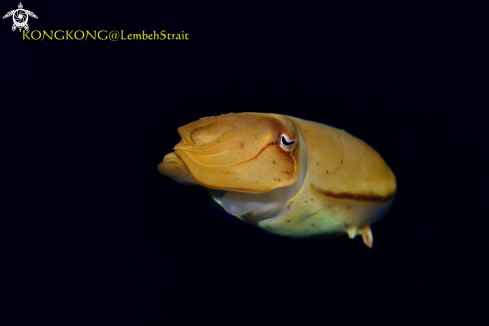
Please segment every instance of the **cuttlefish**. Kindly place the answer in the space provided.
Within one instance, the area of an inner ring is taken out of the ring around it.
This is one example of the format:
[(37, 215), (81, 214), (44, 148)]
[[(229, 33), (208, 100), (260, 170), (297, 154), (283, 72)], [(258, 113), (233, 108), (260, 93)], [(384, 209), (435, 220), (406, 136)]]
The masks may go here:
[(384, 216), (392, 204), (396, 190), (396, 180), (394, 174), (379, 154), (366, 143), (342, 130), (319, 123), (279, 114), (249, 113), (232, 113), (202, 118), (177, 129), (182, 139), (174, 148), (174, 152), (167, 154), (158, 166), (160, 172), (180, 183), (201, 186), (208, 190), (213, 199), (228, 213), (244, 221), (276, 235), (298, 238), (330, 237), (347, 234), (351, 239), (360, 234), (367, 247), (373, 247), (373, 237), (370, 225)]

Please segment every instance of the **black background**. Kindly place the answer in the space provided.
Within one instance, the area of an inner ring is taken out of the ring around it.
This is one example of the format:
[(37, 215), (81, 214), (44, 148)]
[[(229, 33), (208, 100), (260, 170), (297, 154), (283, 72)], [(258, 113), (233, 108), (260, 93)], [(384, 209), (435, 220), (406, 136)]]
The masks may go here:
[[(189, 33), (189, 41), (22, 41), (22, 33), (11, 31), (11, 18), (2, 20), (0, 35), (3, 71), (1, 76), (2, 172), (6, 193), (2, 207), (2, 269), (5, 273), (3, 292), (6, 325), (25, 325), (25, 317), (39, 325), (61, 319), (65, 325), (93, 323), (176, 324), (249, 322), (253, 324), (354, 322), (450, 321), (464, 323), (482, 313), (488, 288), (485, 265), (487, 241), (483, 234), (488, 209), (484, 209), (486, 130), (488, 117), (487, 96), (489, 64), (487, 16), (483, 10), (443, 3), (373, 5), (350, 2), (341, 4), (272, 2), (212, 4), (206, 2), (24, 1), (24, 8), (33, 11), (40, 19), (29, 18), (30, 30), (124, 30), (125, 34), (158, 31)], [(341, 238), (307, 243), (284, 239), (224, 219), (212, 207), (204, 190), (180, 185), (158, 173), (156, 167), (179, 140), (177, 128), (199, 118), (231, 112), (269, 112), (286, 114), (339, 127), (369, 143), (382, 155), (397, 177), (398, 194), (388, 215), (373, 226), (374, 248), (369, 249), (358, 239)], [(17, 7), (16, 1), (0, 5), (5, 13)]]

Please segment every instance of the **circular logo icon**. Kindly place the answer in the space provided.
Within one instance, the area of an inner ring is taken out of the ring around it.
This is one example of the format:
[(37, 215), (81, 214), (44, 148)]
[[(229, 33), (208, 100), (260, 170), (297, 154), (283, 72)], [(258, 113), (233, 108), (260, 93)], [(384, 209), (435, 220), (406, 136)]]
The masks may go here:
[(13, 16), (13, 20), (16, 26), (18, 27), (22, 27), (26, 25), (28, 20), (28, 16), (25, 10), (21, 9), (17, 9), (14, 13)]
[(4, 19), (8, 17), (12, 16), (13, 20), (12, 31), (19, 30), (19, 33), (23, 28), (25, 31), (29, 31), (29, 27), (27, 23), (28, 22), (28, 18), (29, 16), (37, 19), (38, 17), (31, 11), (23, 9), (23, 7), (22, 3), (19, 3), (18, 8), (10, 11), (2, 17)]

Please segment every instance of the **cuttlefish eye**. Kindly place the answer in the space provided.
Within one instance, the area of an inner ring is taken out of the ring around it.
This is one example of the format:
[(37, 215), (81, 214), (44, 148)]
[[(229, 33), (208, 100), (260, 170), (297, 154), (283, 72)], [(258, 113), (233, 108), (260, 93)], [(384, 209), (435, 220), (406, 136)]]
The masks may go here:
[(280, 137), (280, 145), (283, 150), (288, 151), (292, 151), (295, 149), (297, 142), (297, 138), (293, 139), (291, 139), (285, 134), (281, 134)]

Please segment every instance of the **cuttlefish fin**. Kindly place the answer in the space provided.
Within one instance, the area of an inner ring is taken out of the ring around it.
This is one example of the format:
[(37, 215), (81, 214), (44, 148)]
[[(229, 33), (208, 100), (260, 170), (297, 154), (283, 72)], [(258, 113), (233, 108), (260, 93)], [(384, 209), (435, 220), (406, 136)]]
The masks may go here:
[(361, 233), (364, 244), (370, 248), (372, 248), (373, 244), (373, 235), (371, 230), (370, 225), (367, 225), (365, 226), (359, 230)]
[(347, 233), (350, 239), (353, 239), (357, 234), (357, 229), (355, 228), (349, 228), (347, 231)]
[(369, 224), (358, 229), (352, 228), (348, 229), (347, 232), (350, 239), (352, 239), (358, 234), (360, 234), (365, 245), (369, 247), (370, 248), (372, 248), (373, 244), (373, 235)]

